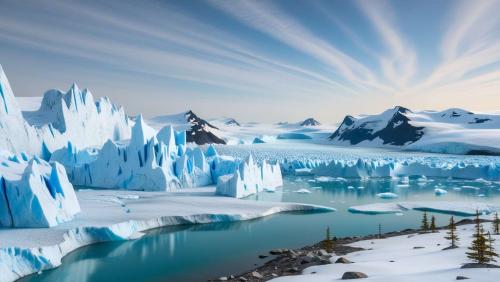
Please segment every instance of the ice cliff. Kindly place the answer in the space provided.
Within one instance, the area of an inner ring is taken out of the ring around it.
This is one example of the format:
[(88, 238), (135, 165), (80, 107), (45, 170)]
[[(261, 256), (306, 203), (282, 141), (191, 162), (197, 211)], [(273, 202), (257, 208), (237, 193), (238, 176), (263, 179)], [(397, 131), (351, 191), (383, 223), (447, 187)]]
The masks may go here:
[(50, 158), (49, 153), (65, 146), (69, 141), (81, 148), (94, 147), (100, 147), (108, 140), (118, 140), (130, 138), (130, 120), (125, 113), (123, 108), (115, 106), (108, 98), (101, 98), (96, 102), (88, 89), (81, 91), (75, 83), (68, 91), (64, 93), (58, 90), (50, 90), (45, 93), (39, 109), (35, 111), (22, 111), (13, 93), (9, 81), (0, 65), (0, 148), (14, 154), (24, 152), (30, 155), (38, 155), (45, 159)]
[(30, 160), (25, 154), (20, 154), (1, 160), (0, 179), (0, 227), (50, 227), (58, 225), (60, 223), (72, 220), (74, 215), (81, 211), (72, 185), (68, 180), (64, 167), (57, 163), (50, 164), (36, 157)]

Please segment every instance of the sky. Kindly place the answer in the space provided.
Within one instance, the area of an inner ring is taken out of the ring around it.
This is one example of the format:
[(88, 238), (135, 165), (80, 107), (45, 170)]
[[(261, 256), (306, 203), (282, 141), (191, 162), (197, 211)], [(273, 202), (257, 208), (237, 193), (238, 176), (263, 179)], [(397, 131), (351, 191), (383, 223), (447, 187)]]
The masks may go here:
[(399, 1), (361, 0), (270, 0), (264, 1), (220, 0), (66, 1), (12, 1), (0, 0), (0, 60), (16, 96), (41, 96), (46, 90), (54, 88), (66, 91), (73, 82), (91, 91), (95, 97), (108, 96), (132, 115), (142, 113), (147, 117), (180, 112), (191, 109), (203, 117), (233, 117), (241, 121), (298, 121), (312, 116), (324, 123), (339, 123), (346, 114), (372, 114), (400, 105), (416, 110), (432, 109), (439, 110), (455, 107), (482, 112), (500, 110), (500, 1), (414, 0)]

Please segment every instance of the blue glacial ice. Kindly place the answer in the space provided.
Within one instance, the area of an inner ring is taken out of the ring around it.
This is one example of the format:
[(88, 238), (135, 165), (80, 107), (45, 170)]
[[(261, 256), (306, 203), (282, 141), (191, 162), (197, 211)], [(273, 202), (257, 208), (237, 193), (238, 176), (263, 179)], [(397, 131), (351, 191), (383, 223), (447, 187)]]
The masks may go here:
[(24, 158), (12, 157), (8, 159), (1, 160), (0, 178), (0, 227), (51, 227), (72, 220), (75, 214), (81, 211), (73, 187), (67, 177), (66, 172), (63, 166), (57, 163), (48, 163), (36, 157), (30, 160)]

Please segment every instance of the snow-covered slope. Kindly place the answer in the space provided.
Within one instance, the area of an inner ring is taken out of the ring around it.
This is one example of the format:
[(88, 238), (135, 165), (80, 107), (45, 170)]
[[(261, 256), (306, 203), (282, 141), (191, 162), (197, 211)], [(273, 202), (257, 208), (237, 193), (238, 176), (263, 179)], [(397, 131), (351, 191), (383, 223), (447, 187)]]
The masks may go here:
[(340, 126), (330, 137), (334, 144), (341, 145), (353, 145), (379, 147), (384, 146), (398, 147), (409, 150), (416, 150), (443, 153), (468, 154), (500, 154), (500, 145), (498, 141), (500, 137), (500, 115), (490, 114), (477, 114), (460, 109), (450, 109), (443, 111), (429, 111), (413, 112), (403, 107), (395, 107), (377, 115), (364, 116), (358, 117), (346, 116)]
[[(436, 282), (457, 281), (459, 276), (466, 277), (467, 281), (496, 282), (500, 274), (500, 268), (476, 268), (462, 269), (461, 265), (472, 262), (467, 258), (468, 247), (473, 239), (474, 225), (467, 225), (457, 228), (457, 235), (460, 239), (457, 248), (442, 250), (450, 244), (446, 239), (446, 230), (441, 230), (435, 233), (416, 234), (391, 237), (385, 239), (365, 240), (350, 244), (350, 246), (365, 249), (343, 256), (353, 263), (333, 263), (341, 256), (335, 255), (330, 259), (332, 264), (311, 267), (304, 270), (301, 275), (281, 277), (270, 281), (283, 282), (307, 282), (312, 281), (317, 282), (342, 280), (344, 272), (361, 272), (367, 275), (367, 279), (359, 279), (354, 281), (398, 282), (405, 281), (411, 282), (430, 281)], [(491, 235), (495, 240), (494, 249), (500, 248), (499, 235)]]
[(191, 110), (178, 114), (161, 116), (155, 117), (149, 120), (150, 124), (158, 130), (166, 125), (172, 125), (175, 130), (182, 130), (186, 131), (187, 142), (193, 142), (199, 145), (208, 144), (226, 144), (225, 140), (220, 137), (222, 134), (218, 128), (205, 120), (199, 117), (193, 112)]

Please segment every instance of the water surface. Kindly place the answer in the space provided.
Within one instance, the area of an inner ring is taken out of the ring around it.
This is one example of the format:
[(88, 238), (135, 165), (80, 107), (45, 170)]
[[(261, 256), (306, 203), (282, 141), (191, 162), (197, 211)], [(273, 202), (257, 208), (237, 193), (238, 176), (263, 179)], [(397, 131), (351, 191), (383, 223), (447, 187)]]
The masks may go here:
[[(421, 213), (416, 211), (408, 211), (401, 214), (369, 215), (348, 213), (347, 209), (351, 206), (379, 202), (404, 201), (447, 201), (500, 203), (500, 185), (494, 183), (489, 185), (472, 181), (434, 179), (424, 184), (412, 179), (409, 187), (400, 187), (398, 181), (387, 179), (376, 179), (368, 181), (355, 180), (318, 183), (311, 177), (285, 177), (283, 188), (274, 193), (264, 192), (246, 199), (252, 201), (281, 201), (309, 203), (335, 207), (338, 212), (330, 213), (287, 213), (270, 216), (262, 219), (235, 223), (223, 223), (170, 227), (153, 230), (141, 239), (132, 241), (103, 243), (81, 248), (65, 257), (61, 267), (24, 278), (22, 281), (189, 281), (203, 281), (248, 270), (266, 261), (258, 258), (258, 254), (264, 254), (274, 248), (295, 248), (314, 243), (324, 238), (325, 230), (328, 225), (335, 236), (357, 236), (376, 233), (380, 224), (384, 232), (418, 227), (420, 223)], [(383, 192), (393, 192), (399, 195), (399, 199), (389, 200), (379, 199), (376, 194)], [(433, 213), (437, 219), (438, 224), (444, 224), (449, 220), (449, 215)], [(435, 186), (449, 190), (448, 194), (439, 197), (434, 194)], [(301, 189), (309, 189), (311, 194), (300, 194), (295, 192)], [(462, 188), (464, 186), (478, 187), (478, 189)]]

